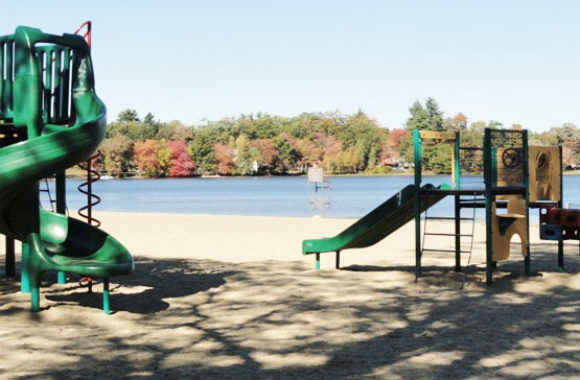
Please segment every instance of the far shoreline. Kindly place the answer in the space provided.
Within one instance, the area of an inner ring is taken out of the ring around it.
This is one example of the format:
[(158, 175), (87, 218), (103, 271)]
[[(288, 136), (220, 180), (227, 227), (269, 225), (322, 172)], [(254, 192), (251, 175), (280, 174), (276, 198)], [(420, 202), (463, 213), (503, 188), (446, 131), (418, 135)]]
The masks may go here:
[[(106, 174), (102, 174), (102, 178), (98, 179), (103, 181), (114, 180), (156, 180), (167, 179), (171, 180), (188, 179), (238, 179), (261, 178), (280, 178), (303, 177), (308, 176), (305, 174), (291, 174), (269, 175), (254, 175), (250, 176), (234, 175), (197, 175), (185, 177), (149, 177), (133, 175), (123, 176), (113, 176)], [(360, 173), (338, 174), (328, 174), (327, 177), (332, 178), (350, 178), (381, 177), (410, 177), (414, 175), (413, 171), (408, 172), (382, 173)], [(65, 178), (76, 180), (86, 180), (86, 176), (75, 173), (73, 174), (67, 174)], [(562, 172), (564, 176), (580, 176), (580, 170), (570, 170)], [(447, 176), (452, 175), (448, 173), (441, 174), (431, 173), (423, 173), (422, 177)], [(472, 176), (483, 175), (482, 174), (471, 174)]]

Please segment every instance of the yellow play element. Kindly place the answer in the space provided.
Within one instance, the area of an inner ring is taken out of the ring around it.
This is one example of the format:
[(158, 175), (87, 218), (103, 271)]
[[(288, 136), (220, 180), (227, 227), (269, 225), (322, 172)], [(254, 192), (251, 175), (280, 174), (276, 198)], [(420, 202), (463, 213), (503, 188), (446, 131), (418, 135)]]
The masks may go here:
[(496, 150), (496, 158), (497, 186), (503, 187), (506, 186), (523, 186), (523, 174), (524, 176), (523, 166), (524, 162), (523, 157), (523, 150), (520, 148), (501, 148)]
[(451, 132), (432, 131), (428, 130), (421, 130), (420, 135), (421, 139), (425, 142), (439, 143), (446, 142), (455, 142), (455, 133)]
[(508, 200), (507, 210), (507, 214), (497, 214), (496, 209), (496, 201), (492, 202), (492, 260), (497, 261), (505, 260), (509, 257), (510, 251), (510, 243), (513, 235), (517, 234), (520, 238), (522, 250), (521, 249), (522, 256), (526, 257), (529, 253), (527, 247), (527, 232), (526, 201), (521, 195), (506, 195), (502, 196), (498, 196), (497, 199)]
[(529, 146), (529, 198), (530, 202), (535, 202), (539, 200), (545, 200), (558, 201), (561, 199), (560, 156), (558, 147)]

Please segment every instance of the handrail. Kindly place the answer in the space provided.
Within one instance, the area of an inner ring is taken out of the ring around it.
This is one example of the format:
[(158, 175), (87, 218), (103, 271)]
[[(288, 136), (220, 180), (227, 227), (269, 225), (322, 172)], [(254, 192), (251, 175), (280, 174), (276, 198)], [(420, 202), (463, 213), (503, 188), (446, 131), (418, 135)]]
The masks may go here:
[(91, 45), (91, 32), (92, 22), (89, 20), (84, 22), (77, 28), (73, 34), (78, 35), (80, 31), (84, 28), (87, 28), (82, 36), (86, 41), (90, 49)]

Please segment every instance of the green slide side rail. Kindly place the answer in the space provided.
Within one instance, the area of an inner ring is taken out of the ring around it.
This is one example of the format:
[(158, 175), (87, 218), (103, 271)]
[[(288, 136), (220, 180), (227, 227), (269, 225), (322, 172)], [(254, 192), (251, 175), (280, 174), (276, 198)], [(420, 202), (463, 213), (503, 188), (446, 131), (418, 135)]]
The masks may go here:
[(134, 270), (133, 257), (119, 242), (101, 230), (70, 217), (38, 209), (38, 180), (52, 175), (89, 158), (104, 138), (106, 131), (106, 108), (94, 91), (94, 79), (89, 47), (81, 36), (67, 34), (60, 36), (46, 34), (37, 29), (19, 26), (13, 35), (0, 37), (0, 126), (22, 132), (25, 137), (24, 141), (0, 148), (0, 233), (26, 243), (22, 260), (22, 275), (23, 289), (28, 288), (31, 293), (32, 310), (38, 310), (40, 278), (43, 272), (52, 270), (76, 273), (104, 279), (103, 309), (109, 313), (108, 280), (110, 276), (129, 274)]
[[(414, 204), (415, 192), (414, 185), (408, 185), (368, 214), (334, 237), (304, 240), (302, 244), (302, 254), (315, 254), (327, 252), (336, 252), (352, 248), (362, 248), (374, 245), (410, 221), (414, 218)], [(421, 211), (425, 210), (444, 198), (444, 194), (431, 193), (427, 196), (421, 197)], [(420, 188), (425, 190), (436, 189), (433, 185), (427, 184)], [(438, 188), (447, 188), (447, 185), (442, 185)]]

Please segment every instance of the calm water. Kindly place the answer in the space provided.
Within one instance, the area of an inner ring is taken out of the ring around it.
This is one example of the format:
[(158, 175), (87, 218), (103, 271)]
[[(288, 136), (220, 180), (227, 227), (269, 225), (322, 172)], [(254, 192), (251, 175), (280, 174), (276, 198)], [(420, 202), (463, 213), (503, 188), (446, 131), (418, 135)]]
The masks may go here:
[[(94, 192), (104, 200), (95, 209), (102, 211), (183, 213), (285, 216), (306, 216), (310, 215), (307, 205), (308, 197), (308, 189), (306, 177), (254, 177), (252, 178), (215, 178), (128, 180), (103, 180), (94, 184)], [(360, 218), (405, 186), (413, 182), (413, 176), (391, 176), (387, 177), (340, 177), (332, 178), (332, 217), (345, 217)], [(568, 202), (576, 204), (580, 203), (580, 176), (564, 176), (564, 203)], [(86, 202), (86, 198), (75, 189), (82, 181), (74, 180), (67, 180), (67, 201), (69, 210), (76, 210)], [(432, 215), (445, 215), (452, 211), (453, 204), (452, 197), (448, 197), (434, 207)], [(441, 184), (452, 182), (448, 176), (433, 176), (423, 178), (423, 183)], [(49, 204), (43, 198), (45, 207)]]

